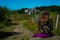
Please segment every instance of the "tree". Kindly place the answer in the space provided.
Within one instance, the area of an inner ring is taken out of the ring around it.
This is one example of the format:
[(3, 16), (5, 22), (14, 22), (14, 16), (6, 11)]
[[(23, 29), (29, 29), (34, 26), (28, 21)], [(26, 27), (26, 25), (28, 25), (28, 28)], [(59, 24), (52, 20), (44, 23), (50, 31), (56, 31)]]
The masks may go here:
[(40, 11), (44, 10), (48, 10), (53, 12), (54, 11), (60, 11), (60, 6), (53, 5), (51, 6), (44, 6), (36, 7), (37, 10), (42, 10)]
[(10, 23), (11, 22), (7, 22), (9, 16), (8, 13), (9, 15), (9, 10), (5, 7), (1, 7), (0, 5), (0, 29), (4, 27), (5, 26), (7, 26), (5, 25)]
[(19, 10), (16, 11), (20, 14), (24, 14), (25, 13), (25, 9), (29, 9), (27, 8), (23, 8)]

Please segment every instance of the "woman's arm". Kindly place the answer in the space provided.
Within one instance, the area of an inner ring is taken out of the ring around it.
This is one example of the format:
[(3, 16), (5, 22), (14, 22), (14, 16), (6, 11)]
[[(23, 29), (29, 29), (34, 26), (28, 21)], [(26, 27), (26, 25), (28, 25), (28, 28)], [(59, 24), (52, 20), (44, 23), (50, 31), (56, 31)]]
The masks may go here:
[(45, 25), (42, 24), (40, 20), (38, 20), (38, 28), (41, 33), (45, 32), (44, 31), (43, 26)]
[(51, 32), (53, 28), (53, 20), (51, 18), (49, 21), (49, 26)]
[(51, 19), (49, 19), (47, 23), (47, 27), (46, 24), (44, 27), (45, 31), (49, 33), (52, 32), (53, 26), (53, 20)]
[(46, 33), (50, 33), (52, 31), (53, 27), (53, 23), (52, 19), (49, 19), (47, 23), (45, 24), (43, 28), (45, 32)]

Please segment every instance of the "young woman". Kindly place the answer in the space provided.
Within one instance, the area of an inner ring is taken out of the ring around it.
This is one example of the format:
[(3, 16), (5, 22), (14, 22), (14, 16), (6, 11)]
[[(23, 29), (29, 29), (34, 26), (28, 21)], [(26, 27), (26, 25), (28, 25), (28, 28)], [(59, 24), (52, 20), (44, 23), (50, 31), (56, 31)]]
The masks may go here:
[(44, 38), (53, 36), (52, 29), (53, 31), (53, 22), (51, 18), (49, 18), (49, 12), (48, 11), (44, 11), (42, 17), (41, 15), (41, 19), (40, 17), (38, 21), (38, 26), (40, 33), (36, 34), (34, 34), (34, 37), (39, 37)]
[(47, 11), (46, 10), (38, 21), (38, 27), (40, 32), (43, 33), (51, 33), (53, 28), (53, 22), (51, 18), (49, 18), (49, 12)]

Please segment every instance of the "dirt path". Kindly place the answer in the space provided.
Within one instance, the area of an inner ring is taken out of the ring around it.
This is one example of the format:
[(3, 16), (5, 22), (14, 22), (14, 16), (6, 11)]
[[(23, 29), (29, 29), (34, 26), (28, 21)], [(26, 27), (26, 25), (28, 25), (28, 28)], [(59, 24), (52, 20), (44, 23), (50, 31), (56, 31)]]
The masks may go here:
[(13, 32), (20, 32), (21, 34), (14, 36), (9, 37), (5, 40), (9, 40), (7, 39), (12, 40), (24, 40), (29, 39), (30, 40), (32, 37), (33, 33), (29, 30), (27, 30), (27, 29), (23, 27), (23, 23), (19, 23), (18, 25), (13, 25), (13, 28), (14, 26)]
[[(33, 36), (33, 33), (31, 31), (27, 30), (27, 29), (23, 28), (22, 24), (20, 24), (16, 27), (16, 29), (14, 29), (14, 31), (18, 32), (18, 31), (24, 34), (22, 34), (24, 38), (24, 36), (30, 39), (29, 40), (59, 40), (60, 36), (55, 36), (50, 38), (45, 38), (46, 39), (38, 38), (38, 37), (33, 38), (32, 36)], [(19, 40), (21, 40), (20, 38)], [(20, 26), (19, 25), (20, 25)], [(20, 27), (20, 28), (19, 28)], [(19, 30), (20, 30), (20, 31)]]
[(24, 28), (22, 23), (18, 23), (20, 24), (15, 26), (17, 27), (12, 31), (17, 32), (21, 32), (23, 37), (25, 36), (30, 39), (31, 38), (32, 38), (33, 33), (25, 28)]
[(6, 40), (10, 39), (8, 40), (59, 40), (60, 38), (60, 36), (56, 36), (49, 38), (44, 38), (44, 39), (37, 37), (33, 38), (33, 33), (29, 30), (27, 30), (27, 29), (23, 27), (23, 23), (19, 23), (19, 25), (14, 25), (15, 28), (14, 28), (13, 32), (18, 32), (22, 33), (16, 36), (13, 36), (6, 39)]

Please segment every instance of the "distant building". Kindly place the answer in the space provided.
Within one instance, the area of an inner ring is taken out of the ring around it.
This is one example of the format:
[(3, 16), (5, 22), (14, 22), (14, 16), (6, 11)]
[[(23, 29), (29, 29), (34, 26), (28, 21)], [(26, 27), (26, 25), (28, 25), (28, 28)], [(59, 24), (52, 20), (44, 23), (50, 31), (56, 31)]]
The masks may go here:
[(25, 13), (27, 13), (29, 15), (33, 13), (36, 14), (36, 13), (41, 11), (34, 9), (25, 9)]

